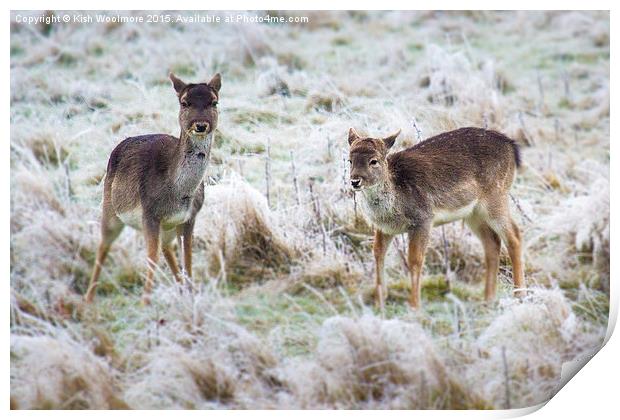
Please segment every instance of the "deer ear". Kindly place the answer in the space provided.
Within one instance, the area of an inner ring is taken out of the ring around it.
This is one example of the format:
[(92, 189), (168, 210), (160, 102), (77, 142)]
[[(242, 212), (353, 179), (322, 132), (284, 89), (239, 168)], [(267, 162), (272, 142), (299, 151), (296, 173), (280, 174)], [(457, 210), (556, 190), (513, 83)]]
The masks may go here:
[(386, 149), (390, 149), (394, 144), (397, 137), (400, 135), (401, 131), (400, 128), (397, 132), (385, 138), (383, 138), (383, 141), (386, 147)]
[(208, 83), (208, 85), (212, 87), (218, 93), (221, 87), (221, 77), (220, 73), (216, 73)]
[(350, 128), (348, 135), (348, 142), (350, 146), (355, 140), (356, 140), (360, 138), (359, 134), (356, 132), (354, 128)]
[(178, 95), (179, 94), (180, 94), (187, 85), (187, 84), (180, 79), (176, 77), (173, 73), (169, 73), (169, 77), (172, 82), (174, 88)]

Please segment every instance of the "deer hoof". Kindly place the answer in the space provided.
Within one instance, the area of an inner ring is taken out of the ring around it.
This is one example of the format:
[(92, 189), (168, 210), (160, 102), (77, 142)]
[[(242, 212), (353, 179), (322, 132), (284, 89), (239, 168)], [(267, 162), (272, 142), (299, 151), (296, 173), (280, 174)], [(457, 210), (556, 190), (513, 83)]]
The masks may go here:
[(94, 293), (87, 292), (84, 296), (83, 299), (86, 305), (87, 304), (92, 304), (94, 299)]
[(420, 305), (419, 300), (414, 298), (410, 298), (409, 300), (409, 304), (411, 308), (411, 309), (416, 310), (420, 309)]

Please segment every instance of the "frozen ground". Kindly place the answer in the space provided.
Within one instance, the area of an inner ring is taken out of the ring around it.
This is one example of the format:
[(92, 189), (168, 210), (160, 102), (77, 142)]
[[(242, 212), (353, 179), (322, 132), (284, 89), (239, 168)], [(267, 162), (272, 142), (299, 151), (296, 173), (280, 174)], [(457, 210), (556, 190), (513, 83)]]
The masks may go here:
[[(306, 25), (105, 24), (33, 26), (11, 24), (11, 406), (23, 408), (499, 408), (528, 406), (550, 399), (559, 383), (562, 363), (591, 354), (600, 346), (607, 325), (609, 272), (609, 13), (558, 13), (339, 13), (312, 12)], [(511, 267), (503, 255), (496, 304), (482, 302), (483, 247), (459, 222), (442, 229), (435, 229), (426, 261), (422, 311), (412, 312), (406, 305), (408, 286), (402, 238), (390, 252), (386, 266), (391, 295), (384, 315), (372, 306), (371, 234), (346, 186), (346, 134), (349, 126), (376, 136), (403, 129), (397, 149), (446, 130), (469, 125), (498, 129), (522, 143), (524, 166), (512, 190), (513, 213), (525, 237), (526, 280), (532, 291), (522, 303), (510, 298)], [(194, 255), (197, 293), (178, 290), (163, 262), (151, 307), (139, 306), (145, 262), (143, 237), (128, 228), (116, 243), (105, 266), (96, 303), (88, 308), (81, 303), (97, 246), (102, 182), (109, 153), (126, 136), (158, 132), (177, 134), (177, 101), (166, 75), (170, 69), (186, 81), (205, 81), (218, 70), (223, 76), (216, 147), (208, 174), (207, 201), (199, 217)]]

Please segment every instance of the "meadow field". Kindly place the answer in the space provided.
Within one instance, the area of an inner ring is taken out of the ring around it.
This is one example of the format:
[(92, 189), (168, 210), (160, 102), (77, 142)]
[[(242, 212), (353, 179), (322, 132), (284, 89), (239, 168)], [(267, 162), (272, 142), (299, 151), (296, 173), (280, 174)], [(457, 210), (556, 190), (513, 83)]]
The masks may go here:
[[(195, 408), (497, 409), (527, 407), (548, 401), (560, 386), (563, 363), (588, 357), (599, 350), (606, 332), (609, 308), (609, 210), (610, 90), (609, 12), (268, 12), (286, 17), (308, 16), (307, 24), (104, 23), (17, 24), (14, 10), (11, 25), (11, 180), (11, 305), (11, 407), (23, 409)], [(511, 262), (502, 251), (497, 302), (483, 302), (484, 257), (479, 240), (460, 222), (434, 229), (425, 264), (421, 311), (409, 310), (405, 240), (400, 236), (386, 258), (386, 275), (390, 293), (384, 312), (373, 306), (372, 231), (348, 185), (348, 128), (380, 137), (402, 129), (393, 150), (400, 150), (433, 135), (465, 125), (497, 129), (520, 143), (524, 164), (511, 191), (511, 213), (522, 229), (528, 295), (522, 301), (512, 298)], [(94, 305), (82, 303), (98, 243), (103, 180), (110, 151), (125, 137), (150, 133), (179, 134), (177, 97), (167, 76), (170, 70), (187, 82), (208, 81), (216, 71), (222, 74), (219, 123), (206, 180), (206, 202), (198, 217), (194, 250), (194, 290), (176, 284), (162, 257), (151, 306), (139, 304), (147, 265), (143, 235), (127, 227), (115, 244), (105, 265)]]

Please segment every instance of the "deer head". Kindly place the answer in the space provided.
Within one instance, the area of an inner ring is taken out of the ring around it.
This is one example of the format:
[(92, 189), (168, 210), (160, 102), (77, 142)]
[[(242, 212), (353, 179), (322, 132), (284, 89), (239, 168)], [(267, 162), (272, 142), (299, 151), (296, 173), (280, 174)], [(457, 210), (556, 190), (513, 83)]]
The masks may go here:
[(205, 83), (186, 83), (171, 73), (169, 77), (177, 94), (180, 106), (179, 115), (179, 122), (181, 129), (181, 136), (189, 138), (193, 140), (201, 140), (206, 139), (207, 135), (213, 132), (217, 126), (218, 118), (218, 111), (217, 107), (221, 85), (221, 77), (219, 73), (215, 74), (209, 82)]
[(393, 145), (400, 132), (400, 130), (394, 134), (384, 138), (376, 138), (362, 137), (351, 127), (348, 137), (348, 142), (350, 146), (349, 161), (351, 165), (350, 179), (353, 190), (359, 190), (370, 187), (386, 179), (388, 175), (387, 158), (388, 151)]

